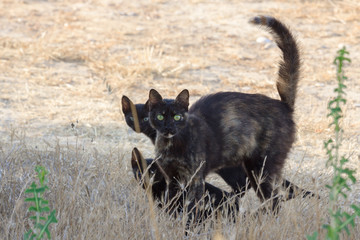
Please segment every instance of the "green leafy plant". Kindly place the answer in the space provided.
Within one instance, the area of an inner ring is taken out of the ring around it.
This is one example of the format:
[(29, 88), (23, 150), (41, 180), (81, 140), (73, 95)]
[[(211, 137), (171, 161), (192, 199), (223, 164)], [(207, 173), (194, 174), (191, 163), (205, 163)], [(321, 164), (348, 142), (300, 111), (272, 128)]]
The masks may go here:
[(34, 197), (26, 198), (24, 202), (30, 202), (35, 205), (29, 207), (28, 210), (30, 212), (34, 212), (35, 215), (28, 217), (33, 221), (33, 225), (24, 235), (24, 239), (27, 240), (38, 239), (42, 239), (45, 233), (50, 240), (51, 236), (48, 226), (52, 223), (57, 223), (57, 220), (55, 216), (55, 210), (51, 211), (51, 212), (47, 217), (41, 216), (45, 213), (50, 212), (50, 208), (48, 206), (48, 201), (43, 198), (43, 194), (48, 188), (46, 184), (47, 180), (46, 176), (48, 173), (46, 169), (42, 166), (36, 166), (35, 171), (37, 172), (40, 185), (39, 188), (34, 181), (29, 188), (25, 190), (25, 193), (32, 194)]
[[(328, 156), (327, 167), (332, 167), (334, 174), (331, 185), (325, 186), (330, 190), (329, 199), (329, 208), (330, 220), (329, 224), (324, 224), (323, 227), (326, 231), (326, 239), (330, 239), (332, 240), (339, 239), (340, 234), (344, 229), (348, 235), (350, 235), (349, 226), (350, 225), (354, 227), (355, 223), (355, 218), (360, 215), (360, 206), (355, 205), (351, 205), (351, 207), (355, 212), (351, 214), (341, 210), (338, 206), (338, 201), (340, 197), (347, 198), (347, 194), (351, 189), (348, 182), (355, 183), (356, 179), (354, 176), (355, 171), (346, 167), (345, 164), (350, 160), (344, 156), (340, 156), (339, 151), (341, 144), (343, 131), (340, 125), (340, 120), (343, 116), (342, 112), (341, 105), (346, 104), (345, 94), (344, 90), (346, 86), (344, 82), (348, 79), (344, 74), (343, 67), (345, 62), (351, 62), (351, 60), (344, 56), (348, 54), (345, 47), (337, 52), (338, 54), (334, 60), (334, 63), (337, 67), (337, 88), (333, 89), (337, 96), (328, 103), (328, 109), (330, 112), (327, 116), (333, 118), (330, 127), (334, 127), (335, 136), (324, 142), (324, 147)], [(308, 236), (309, 240), (318, 238), (318, 232), (314, 232), (313, 236)]]

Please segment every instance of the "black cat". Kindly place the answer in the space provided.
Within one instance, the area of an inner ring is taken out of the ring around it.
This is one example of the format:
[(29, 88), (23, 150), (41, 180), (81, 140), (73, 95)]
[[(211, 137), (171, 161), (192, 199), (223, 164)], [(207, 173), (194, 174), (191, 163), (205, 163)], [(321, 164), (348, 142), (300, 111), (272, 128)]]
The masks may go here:
[(236, 92), (221, 92), (205, 96), (198, 100), (188, 111), (189, 101), (189, 91), (183, 90), (173, 102), (166, 102), (156, 90), (150, 90), (148, 103), (149, 107), (150, 124), (156, 131), (155, 149), (158, 162), (171, 181), (167, 182), (170, 197), (176, 194), (176, 185), (180, 183), (189, 184), (187, 196), (191, 202), (187, 208), (194, 209), (195, 203), (200, 200), (204, 192), (204, 179), (208, 173), (231, 167), (244, 170), (252, 186), (261, 200), (270, 199), (274, 193), (273, 204), (273, 211), (277, 208), (279, 199), (273, 186), (274, 182), (282, 181), (281, 173), (285, 160), (295, 138), (295, 124), (293, 120), (293, 115), (297, 84), (299, 79), (300, 59), (296, 41), (288, 29), (280, 22), (274, 18), (261, 16), (252, 19), (252, 23), (267, 27), (274, 36), (278, 47), (282, 50), (283, 56), (278, 75), (277, 87), (281, 100), (276, 100), (260, 94), (247, 94)]
[[(131, 163), (134, 175), (134, 176), (141, 184), (144, 189), (150, 185), (153, 199), (158, 203), (158, 207), (162, 208), (166, 194), (167, 187), (165, 182), (164, 177), (160, 170), (158, 169), (158, 165), (153, 162), (153, 159), (144, 159), (142, 155), (138, 149), (134, 148), (132, 151)], [(235, 196), (208, 183), (205, 183), (205, 192), (207, 192), (204, 198), (205, 206), (204, 210), (200, 214), (202, 219), (204, 219), (211, 215), (216, 209), (221, 211), (227, 208), (227, 212), (232, 216), (235, 216), (234, 212), (239, 209), (237, 201), (232, 208), (230, 205), (224, 203), (229, 203), (229, 199)], [(186, 197), (186, 189), (184, 190), (178, 190), (178, 196), (173, 201), (170, 207), (170, 212), (173, 210), (179, 213), (183, 212), (183, 208), (184, 206), (183, 201)], [(144, 173), (144, 168), (148, 173), (149, 179), (143, 179)], [(142, 162), (144, 160), (145, 168), (143, 166)], [(152, 182), (151, 184), (148, 182)]]

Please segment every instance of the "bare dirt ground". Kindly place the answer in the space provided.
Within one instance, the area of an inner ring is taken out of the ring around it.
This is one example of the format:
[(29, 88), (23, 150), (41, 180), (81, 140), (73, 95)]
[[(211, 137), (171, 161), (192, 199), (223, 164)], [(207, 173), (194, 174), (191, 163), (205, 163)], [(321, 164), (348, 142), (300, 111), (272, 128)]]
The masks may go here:
[[(204, 94), (220, 91), (238, 91), (264, 94), (278, 99), (275, 84), (279, 51), (265, 31), (247, 23), (250, 18), (260, 14), (275, 16), (291, 27), (301, 46), (303, 66), (296, 105), (297, 138), (284, 171), (284, 176), (297, 184), (327, 196), (326, 186), (332, 174), (325, 166), (326, 157), (322, 142), (332, 135), (326, 108), (328, 100), (335, 95), (335, 68), (332, 63), (337, 50), (346, 45), (353, 63), (345, 65), (347, 80), (345, 115), (342, 124), (344, 130), (342, 152), (350, 157), (349, 167), (359, 170), (356, 176), (360, 180), (359, 166), (360, 158), (360, 28), (359, 20), (360, 4), (356, 1), (163, 1), (51, 1), (39, 0), (11, 1), (2, 0), (0, 6), (0, 187), (0, 235), (7, 239), (20, 239), (26, 226), (26, 207), (22, 202), (24, 188), (32, 179), (34, 164), (42, 164), (48, 167), (52, 175), (52, 192), (57, 196), (49, 196), (58, 212), (59, 222), (54, 230), (55, 239), (142, 239), (154, 238), (150, 221), (142, 218), (146, 208), (146, 200), (132, 178), (129, 159), (132, 148), (138, 146), (147, 158), (153, 155), (153, 146), (145, 137), (134, 133), (127, 128), (121, 110), (120, 96), (126, 95), (136, 103), (145, 102), (150, 88), (158, 89), (165, 97), (174, 97), (184, 88), (190, 89), (192, 103)], [(300, 199), (284, 207), (284, 213), (276, 220), (264, 215), (264, 222), (224, 224), (223, 235), (228, 239), (300, 239), (321, 227), (322, 220), (326, 219), (326, 200), (315, 202)], [(158, 216), (164, 240), (182, 238), (182, 222), (170, 224), (166, 213)], [(344, 205), (360, 202), (360, 187), (357, 182)], [(202, 231), (210, 235), (193, 235), (197, 239), (206, 239), (214, 233), (209, 223)], [(87, 199), (81, 190), (85, 186), (93, 189)], [(226, 188), (215, 175), (208, 179)], [(353, 240), (359, 238), (360, 230), (357, 224)], [(256, 197), (250, 195), (249, 203)], [(258, 41), (264, 37), (270, 41)]]

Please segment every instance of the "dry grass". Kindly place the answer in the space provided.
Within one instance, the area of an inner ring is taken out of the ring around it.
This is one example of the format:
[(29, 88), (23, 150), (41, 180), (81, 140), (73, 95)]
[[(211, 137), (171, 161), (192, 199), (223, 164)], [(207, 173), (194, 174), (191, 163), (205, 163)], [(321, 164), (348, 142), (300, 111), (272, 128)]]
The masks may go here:
[[(124, 94), (136, 102), (145, 102), (150, 88), (155, 88), (168, 97), (173, 97), (184, 88), (189, 88), (193, 102), (200, 96), (210, 92), (231, 90), (264, 94), (276, 98), (275, 81), (279, 51), (274, 47), (257, 43), (256, 39), (261, 36), (270, 37), (264, 31), (248, 24), (247, 19), (258, 14), (274, 15), (291, 26), (301, 44), (303, 61), (303, 78), (300, 82), (296, 113), (298, 128), (297, 141), (288, 159), (284, 174), (289, 180), (302, 187), (319, 193), (323, 199), (295, 199), (284, 204), (277, 219), (266, 214), (255, 218), (239, 216), (234, 224), (225, 217), (219, 220), (211, 219), (194, 231), (193, 239), (260, 239), (303, 239), (327, 221), (327, 191), (325, 187), (331, 177), (329, 170), (324, 168), (326, 159), (322, 145), (332, 132), (328, 127), (326, 106), (335, 85), (335, 72), (332, 61), (339, 44), (345, 44), (354, 62), (344, 70), (349, 77), (347, 93), (348, 102), (345, 108), (343, 153), (350, 155), (350, 166), (358, 170), (360, 155), (360, 56), (358, 15), (360, 6), (356, 1), (266, 1), (262, 2), (228, 1), (98, 1), (74, 1), (6, 0), (0, 2), (0, 206), (0, 239), (20, 239), (28, 226), (24, 190), (34, 178), (34, 166), (41, 163), (50, 171), (49, 182), (50, 191), (46, 195), (51, 207), (56, 209), (59, 222), (51, 227), (53, 239), (154, 239), (154, 228), (149, 216), (148, 203), (145, 193), (136, 183), (130, 170), (130, 151), (136, 145), (148, 158), (153, 155), (153, 147), (149, 140), (128, 130), (121, 114), (119, 97)], [(162, 239), (183, 239), (184, 220), (171, 218), (158, 208), (156, 217)], [(253, 211), (260, 206), (251, 190), (241, 201), (244, 211)], [(356, 184), (347, 201), (341, 202), (341, 207), (360, 202), (360, 185)], [(228, 187), (213, 175), (208, 180), (222, 187)], [(353, 233), (352, 239), (360, 239), (359, 223)], [(356, 176), (360, 179), (359, 170)]]

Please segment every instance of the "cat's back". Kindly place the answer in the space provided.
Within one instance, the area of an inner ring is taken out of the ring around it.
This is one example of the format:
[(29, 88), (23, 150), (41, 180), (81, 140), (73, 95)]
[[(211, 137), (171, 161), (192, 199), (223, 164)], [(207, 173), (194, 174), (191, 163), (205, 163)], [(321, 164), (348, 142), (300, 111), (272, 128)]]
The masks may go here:
[(220, 92), (204, 96), (191, 106), (189, 113), (197, 115), (209, 125), (218, 136), (223, 134), (228, 135), (241, 134), (258, 135), (269, 131), (282, 130), (291, 136), (294, 131), (295, 127), (292, 117), (293, 110), (284, 103), (279, 100), (273, 99), (261, 94), (249, 94), (237, 92)]
[(280, 100), (272, 99), (264, 95), (258, 94), (248, 94), (236, 92), (220, 92), (204, 96), (191, 106), (189, 113), (199, 116), (207, 125), (216, 137), (217, 144), (221, 147), (222, 158), (229, 164), (234, 155), (243, 156), (254, 156), (254, 152), (263, 157), (269, 153), (269, 146), (287, 149), (291, 147), (292, 142), (294, 141), (295, 125), (292, 116), (293, 110)]
[(217, 112), (216, 115), (224, 111), (227, 112), (231, 109), (244, 114), (255, 115), (259, 114), (260, 112), (263, 114), (267, 112), (272, 112), (275, 114), (278, 112), (292, 114), (292, 110), (285, 104), (279, 100), (270, 98), (264, 95), (260, 94), (250, 94), (238, 92), (220, 92), (212, 94), (206, 95), (202, 97), (196, 102), (193, 104), (189, 110), (190, 113), (199, 113), (208, 115)]

